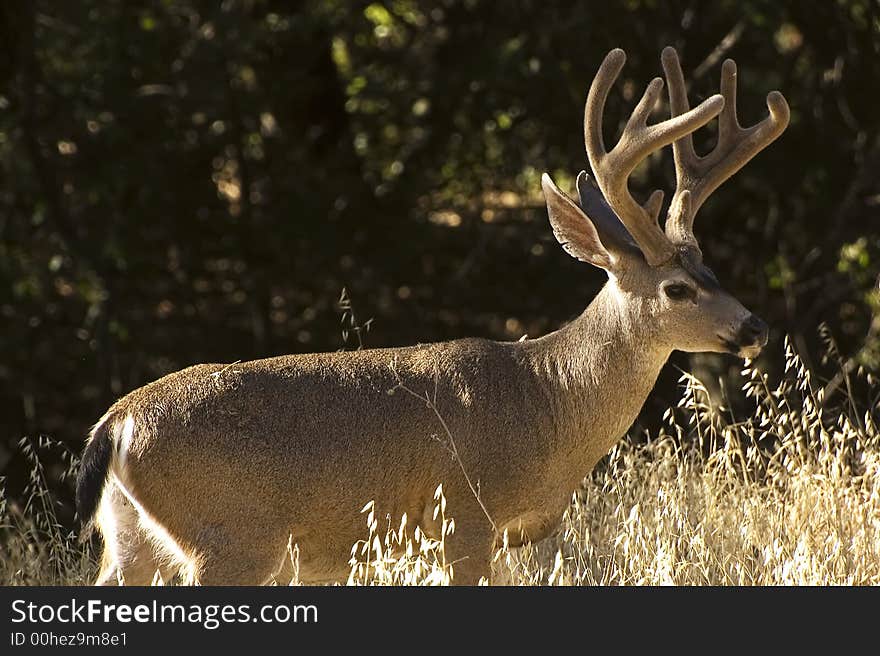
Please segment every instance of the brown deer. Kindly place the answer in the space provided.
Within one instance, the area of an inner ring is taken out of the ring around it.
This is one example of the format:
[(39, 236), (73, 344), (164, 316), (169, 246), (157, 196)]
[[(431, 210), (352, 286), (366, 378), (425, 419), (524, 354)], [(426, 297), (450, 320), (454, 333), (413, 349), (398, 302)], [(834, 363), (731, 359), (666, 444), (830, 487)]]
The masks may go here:
[[(408, 518), (407, 526), (435, 537), (439, 529), (432, 513), (435, 489), (442, 482), (456, 529), (445, 544), (455, 583), (472, 584), (489, 574), (492, 554), (506, 536), (511, 546), (545, 538), (557, 527), (576, 487), (632, 424), (672, 350), (722, 352), (753, 358), (767, 341), (768, 327), (722, 288), (705, 264), (691, 226), (706, 196), (782, 133), (789, 120), (788, 106), (779, 92), (768, 94), (769, 117), (749, 129), (741, 128), (736, 118), (736, 67), (730, 59), (723, 64), (720, 92), (689, 111), (683, 75), (674, 49), (662, 53), (672, 117), (655, 125), (646, 124), (664, 85), (654, 78), (633, 111), (616, 146), (607, 152), (601, 131), (605, 100), (626, 59), (619, 48), (607, 54), (589, 90), (585, 114), (585, 145), (598, 188), (583, 171), (577, 179), (578, 204), (561, 192), (545, 173), (542, 182), (554, 235), (570, 255), (606, 270), (609, 281), (577, 319), (547, 336), (515, 342), (469, 339), (399, 348), (293, 355), (241, 363), (195, 365), (137, 389), (115, 403), (92, 430), (78, 480), (77, 501), (86, 536), (94, 517), (106, 545), (98, 583), (147, 584), (158, 570), (166, 577), (184, 568), (200, 584), (260, 584), (289, 577), (288, 541), (299, 546), (302, 581), (335, 581), (347, 577), (351, 546), (365, 534), (362, 506), (373, 499), (377, 513)], [(642, 160), (672, 142), (678, 182), (663, 230), (658, 224), (662, 191), (640, 204), (629, 193), (627, 177)], [(704, 158), (695, 155), (690, 134), (719, 115), (718, 146)], [(388, 394), (402, 387), (419, 393), (429, 390), (435, 412), (414, 394)], [(432, 438), (444, 430), (454, 439), (456, 453)]]

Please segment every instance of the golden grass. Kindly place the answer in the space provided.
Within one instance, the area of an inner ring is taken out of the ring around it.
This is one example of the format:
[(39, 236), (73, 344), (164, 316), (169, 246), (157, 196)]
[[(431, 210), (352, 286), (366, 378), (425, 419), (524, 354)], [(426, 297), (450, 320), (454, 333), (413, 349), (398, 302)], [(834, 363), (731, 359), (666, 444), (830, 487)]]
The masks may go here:
[[(727, 413), (711, 403), (704, 385), (688, 374), (682, 375), (684, 393), (677, 409), (667, 411), (664, 431), (645, 444), (621, 441), (573, 497), (558, 534), (536, 545), (497, 552), (491, 582), (518, 585), (880, 585), (880, 437), (878, 433), (876, 396), (863, 414), (852, 395), (853, 383), (847, 379), (841, 403), (826, 408), (822, 392), (786, 341), (786, 369), (782, 380), (771, 389), (766, 376), (747, 362), (743, 372), (745, 393), (756, 401), (755, 414), (738, 422), (724, 419)], [(410, 552), (422, 555), (418, 570), (410, 563), (401, 577), (392, 554), (401, 537), (380, 541), (372, 518), (371, 549), (354, 553), (356, 568), (368, 561), (373, 583), (445, 584), (450, 568), (436, 542), (421, 550), (410, 545)], [(871, 375), (861, 372), (859, 381), (875, 392)]]
[[(682, 375), (683, 393), (679, 406), (666, 412), (664, 430), (645, 443), (621, 441), (575, 493), (557, 535), (538, 544), (496, 553), (493, 584), (550, 585), (870, 585), (880, 583), (880, 436), (877, 425), (877, 387), (870, 374), (838, 364), (837, 393), (829, 400), (786, 342), (784, 376), (772, 387), (766, 376), (747, 362), (743, 372), (745, 393), (756, 403), (753, 415), (733, 421), (729, 412), (711, 402), (704, 386), (690, 374)], [(0, 500), (0, 518), (5, 529), (0, 546), (0, 584), (80, 584), (93, 578), (94, 558), (54, 521), (53, 504), (39, 496), (41, 469), (28, 506), (14, 511)], [(371, 503), (364, 508), (365, 539), (353, 546), (349, 585), (446, 585), (454, 575), (454, 564), (446, 561), (442, 540), (408, 539), (400, 524), (377, 516)], [(446, 535), (454, 531), (454, 520), (447, 516), (442, 490), (438, 488), (437, 509)], [(858, 388), (867, 399), (863, 404), (854, 397)]]

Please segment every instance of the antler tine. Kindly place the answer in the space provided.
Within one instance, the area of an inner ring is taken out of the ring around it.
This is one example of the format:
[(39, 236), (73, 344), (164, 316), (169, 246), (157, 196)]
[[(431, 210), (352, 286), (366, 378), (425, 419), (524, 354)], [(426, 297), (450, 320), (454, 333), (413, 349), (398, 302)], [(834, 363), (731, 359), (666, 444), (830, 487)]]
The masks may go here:
[[(698, 247), (693, 232), (693, 224), (696, 213), (709, 195), (758, 153), (779, 137), (788, 125), (790, 114), (788, 105), (781, 93), (773, 91), (767, 95), (768, 116), (756, 125), (746, 128), (741, 127), (737, 118), (736, 95), (736, 64), (728, 58), (723, 64), (720, 87), (725, 106), (720, 114), (717, 145), (713, 151), (704, 157), (697, 156), (693, 147), (692, 137), (689, 132), (673, 143), (676, 172), (677, 189), (669, 210), (666, 226), (666, 234), (672, 242)], [(679, 59), (674, 48), (668, 47), (662, 51), (662, 63), (668, 82), (670, 107), (673, 117), (688, 112), (687, 92)]]
[(602, 134), (602, 118), (607, 97), (625, 62), (626, 55), (620, 48), (610, 51), (603, 61), (590, 87), (585, 110), (585, 143), (589, 160), (599, 186), (606, 199), (633, 237), (652, 266), (665, 262), (674, 254), (674, 246), (660, 228), (657, 221), (663, 198), (662, 190), (654, 191), (645, 204), (641, 205), (634, 200), (628, 189), (628, 178), (637, 165), (650, 154), (702, 126), (721, 112), (725, 101), (719, 94), (708, 99), (695, 108), (655, 125), (647, 125), (647, 120), (663, 88), (663, 80), (658, 77), (651, 81), (629, 119), (617, 144), (610, 152), (606, 151)]

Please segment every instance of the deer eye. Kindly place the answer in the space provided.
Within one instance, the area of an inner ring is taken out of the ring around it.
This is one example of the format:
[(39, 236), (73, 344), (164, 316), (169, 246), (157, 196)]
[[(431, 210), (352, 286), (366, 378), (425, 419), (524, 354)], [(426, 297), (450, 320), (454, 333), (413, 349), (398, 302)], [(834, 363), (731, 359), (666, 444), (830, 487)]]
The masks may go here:
[(687, 284), (679, 283), (670, 283), (662, 287), (663, 291), (670, 300), (675, 301), (694, 300), (696, 296), (696, 290)]

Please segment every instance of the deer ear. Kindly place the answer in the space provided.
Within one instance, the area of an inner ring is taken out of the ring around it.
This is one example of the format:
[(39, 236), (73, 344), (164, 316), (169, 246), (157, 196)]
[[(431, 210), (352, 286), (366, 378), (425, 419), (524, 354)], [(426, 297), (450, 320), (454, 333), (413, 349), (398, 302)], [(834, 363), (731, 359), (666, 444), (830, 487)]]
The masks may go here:
[(556, 186), (546, 172), (542, 176), (542, 186), (554, 235), (565, 251), (577, 259), (609, 271), (613, 268), (614, 260), (599, 238), (598, 232), (592, 222), (574, 201), (565, 194)]

